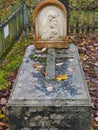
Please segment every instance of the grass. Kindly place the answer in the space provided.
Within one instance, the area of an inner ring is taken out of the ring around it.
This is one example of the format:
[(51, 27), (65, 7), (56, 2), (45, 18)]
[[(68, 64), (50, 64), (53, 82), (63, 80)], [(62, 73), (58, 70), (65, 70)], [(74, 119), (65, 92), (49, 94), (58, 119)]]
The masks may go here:
[(30, 38), (29, 40), (25, 39), (21, 39), (20, 41), (16, 42), (16, 43), (12, 49), (4, 60), (0, 65), (0, 90), (4, 89), (8, 89), (7, 88), (9, 84), (6, 77), (8, 76), (6, 75), (8, 75), (17, 70), (18, 70), (18, 69), (20, 66), (22, 62), (23, 57), (25, 49), (30, 43)]

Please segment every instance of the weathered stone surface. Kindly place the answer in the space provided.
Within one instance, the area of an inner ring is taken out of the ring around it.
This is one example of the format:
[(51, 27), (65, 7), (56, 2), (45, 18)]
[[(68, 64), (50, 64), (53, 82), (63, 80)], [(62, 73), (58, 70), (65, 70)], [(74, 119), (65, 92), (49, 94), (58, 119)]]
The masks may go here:
[[(75, 46), (71, 44), (70, 46), (69, 44), (69, 49), (55, 49), (55, 79), (45, 79), (45, 75), (43, 74), (46, 70), (47, 66), (46, 61), (47, 63), (47, 55), (49, 54), (48, 51), (44, 52), (42, 52), (39, 50), (35, 50), (33, 45), (29, 46), (26, 51), (23, 61), (23, 63), (20, 69), (11, 95), (8, 103), (9, 117), (11, 126), (11, 130), (66, 130), (90, 130), (91, 112), (91, 104), (89, 95), (82, 68), (80, 62), (77, 50)], [(65, 80), (57, 81), (56, 78), (59, 74), (67, 74), (69, 79)], [(38, 69), (40, 66), (42, 70), (38, 71)], [(49, 66), (49, 62), (48, 60), (48, 64)]]
[[(37, 110), (40, 106), (39, 107), (31, 106), (22, 106), (20, 117), (16, 117), (18, 116), (14, 113), (10, 113), (12, 112), (12, 107), (14, 107), (16, 108), (16, 112), (20, 107), (21, 106), (12, 106), (10, 107), (9, 108), (9, 114), (11, 130), (19, 130), (27, 128), (26, 130), (28, 129), (31, 130), (38, 130), (42, 129), (42, 130), (46, 129), (51, 130), (57, 129), (58, 130), (66, 130), (64, 129), (71, 130), (90, 130), (91, 110), (91, 108), (87, 106), (44, 106), (40, 112), (37, 111)], [(35, 111), (34, 112), (30, 112), (29, 109), (31, 109), (32, 107)], [(28, 111), (30, 116), (28, 116), (26, 115), (26, 111), (27, 113)]]
[(55, 49), (48, 49), (47, 61), (46, 72), (49, 74), (44, 78), (49, 79), (55, 79)]

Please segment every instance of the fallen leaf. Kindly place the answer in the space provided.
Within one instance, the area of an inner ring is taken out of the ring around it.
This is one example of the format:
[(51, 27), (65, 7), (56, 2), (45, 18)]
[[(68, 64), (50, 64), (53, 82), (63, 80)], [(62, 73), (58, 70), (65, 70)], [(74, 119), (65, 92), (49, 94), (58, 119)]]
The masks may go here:
[(98, 62), (97, 62), (93, 65), (98, 66)]
[(67, 70), (71, 72), (73, 72), (73, 70), (70, 66)]
[(43, 73), (46, 77), (48, 74), (47, 72), (43, 72)]
[(0, 122), (0, 126), (4, 127), (8, 127), (8, 124), (4, 123), (5, 122)]
[(43, 68), (43, 66), (41, 65), (39, 65), (39, 68)]
[(95, 119), (98, 123), (98, 117), (97, 117)]
[(82, 46), (85, 44), (85, 41), (84, 40), (83, 42), (79, 44)]
[(0, 119), (5, 118), (5, 115), (0, 113)]
[(63, 79), (62, 78), (58, 76), (58, 77), (55, 78), (59, 81)]
[(65, 74), (63, 75), (59, 75), (55, 78), (59, 81), (62, 80), (67, 80), (68, 78), (69, 77)]
[(37, 70), (37, 71), (41, 71), (43, 69), (38, 67)]
[(7, 101), (6, 98), (1, 98), (0, 103), (2, 105), (6, 104)]
[(70, 38), (71, 40), (76, 41), (74, 36), (70, 36)]
[(98, 117), (98, 112), (96, 114)]
[(63, 63), (58, 63), (55, 65), (59, 66), (63, 65)]
[(75, 60), (73, 59), (69, 59), (70, 62), (73, 62)]
[(95, 120), (92, 120), (92, 126), (95, 126), (96, 123)]
[(46, 48), (44, 48), (43, 47), (42, 52), (44, 52), (48, 49)]
[(40, 65), (37, 63), (32, 64), (33, 67), (38, 67)]
[(53, 87), (52, 86), (48, 86), (47, 89), (47, 91), (51, 92), (52, 90), (53, 92)]

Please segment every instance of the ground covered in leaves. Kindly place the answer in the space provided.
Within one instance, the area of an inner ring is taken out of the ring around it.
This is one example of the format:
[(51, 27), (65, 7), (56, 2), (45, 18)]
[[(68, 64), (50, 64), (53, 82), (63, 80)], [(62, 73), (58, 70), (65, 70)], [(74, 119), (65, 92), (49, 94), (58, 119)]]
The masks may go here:
[[(92, 124), (93, 130), (98, 130), (98, 33), (97, 35), (95, 34), (93, 35), (91, 34), (87, 36), (85, 35), (79, 35), (78, 38), (79, 38), (77, 41), (75, 36), (72, 36), (71, 38), (78, 47), (79, 52), (81, 61), (85, 75), (88, 86), (89, 91), (91, 96), (93, 111), (92, 118)], [(82, 41), (80, 40), (83, 39)]]
[[(82, 65), (85, 73), (86, 79), (90, 93), (91, 97), (93, 110), (92, 119), (92, 130), (98, 130), (98, 35), (94, 34), (90, 34), (88, 35), (78, 35), (78, 39), (77, 40), (77, 36), (70, 36), (70, 41), (74, 43), (75, 43), (78, 48)], [(6, 104), (10, 95), (14, 81), (16, 77), (18, 69), (22, 61), (23, 56), (25, 51), (25, 49), (27, 46), (27, 45), (31, 44), (30, 40), (24, 39), (20, 39), (15, 45), (3, 62), (0, 65), (0, 130), (9, 130), (9, 125), (7, 115)]]

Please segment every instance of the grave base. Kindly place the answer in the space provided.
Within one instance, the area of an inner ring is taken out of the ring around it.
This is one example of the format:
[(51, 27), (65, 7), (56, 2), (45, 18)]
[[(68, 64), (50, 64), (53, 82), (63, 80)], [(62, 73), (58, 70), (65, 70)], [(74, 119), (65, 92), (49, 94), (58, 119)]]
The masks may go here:
[[(59, 74), (65, 74), (65, 72), (68, 76), (68, 80), (58, 81), (55, 79), (50, 80), (44, 78), (43, 72), (45, 71), (45, 67), (44, 62), (45, 64), (47, 54), (45, 53), (40, 53), (40, 51), (39, 50), (35, 50), (33, 45), (32, 45), (27, 48), (27, 49), (26, 53), (24, 57), (23, 63), (19, 71), (12, 93), (8, 102), (8, 106), (10, 125), (10, 130), (90, 130), (91, 122), (91, 103), (86, 83), (84, 77), (82, 69), (80, 64), (79, 59), (78, 53), (76, 48), (74, 45), (70, 45), (68, 49), (57, 49), (55, 50), (56, 56), (61, 53), (63, 54), (63, 58), (59, 58), (57, 57), (55, 61), (55, 71), (56, 76)], [(36, 64), (38, 68), (39, 66), (43, 68), (39, 71), (34, 65)], [(30, 57), (34, 58), (31, 61)], [(64, 54), (66, 58), (64, 60)]]
[(10, 126), (10, 130), (90, 130), (90, 128), (91, 122), (90, 124), (91, 118), (91, 109), (87, 106), (52, 106), (10, 106), (9, 109)]

